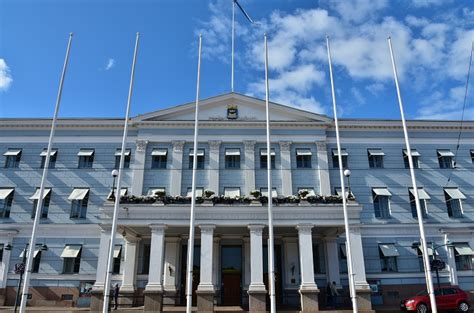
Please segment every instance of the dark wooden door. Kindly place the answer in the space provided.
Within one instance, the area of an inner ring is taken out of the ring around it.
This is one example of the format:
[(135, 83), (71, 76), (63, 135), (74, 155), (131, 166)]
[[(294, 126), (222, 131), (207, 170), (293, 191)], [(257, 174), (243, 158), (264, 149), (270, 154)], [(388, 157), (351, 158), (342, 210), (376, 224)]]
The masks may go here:
[(242, 246), (222, 246), (221, 255), (221, 290), (222, 304), (232, 306), (241, 305), (242, 283)]
[(241, 273), (222, 273), (223, 303), (225, 305), (240, 305), (241, 291)]
[[(192, 299), (193, 305), (197, 305), (197, 300), (196, 291), (199, 284), (200, 274), (200, 246), (195, 246), (193, 256), (193, 274)], [(180, 304), (186, 304), (186, 288), (187, 266), (187, 245), (182, 246), (181, 263), (181, 273), (180, 296)]]

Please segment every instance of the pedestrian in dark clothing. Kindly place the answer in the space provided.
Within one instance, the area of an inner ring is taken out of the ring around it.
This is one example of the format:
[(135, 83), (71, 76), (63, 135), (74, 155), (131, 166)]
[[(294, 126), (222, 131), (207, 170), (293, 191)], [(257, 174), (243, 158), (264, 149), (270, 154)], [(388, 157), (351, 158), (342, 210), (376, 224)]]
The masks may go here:
[(334, 280), (330, 286), (331, 296), (333, 304), (333, 307), (336, 308), (337, 304), (337, 298), (339, 295), (339, 293), (337, 289), (336, 283)]
[(118, 284), (116, 284), (114, 288), (114, 310), (117, 310), (118, 306), (118, 301), (119, 291), (120, 289)]
[(333, 305), (333, 299), (332, 295), (331, 286), (330, 282), (327, 283), (326, 292), (326, 299), (327, 307), (332, 307)]

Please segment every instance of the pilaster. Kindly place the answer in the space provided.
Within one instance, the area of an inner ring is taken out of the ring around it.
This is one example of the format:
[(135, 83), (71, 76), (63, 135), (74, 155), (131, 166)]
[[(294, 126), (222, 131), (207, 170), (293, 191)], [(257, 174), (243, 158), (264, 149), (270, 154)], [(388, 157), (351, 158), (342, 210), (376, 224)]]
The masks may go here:
[(255, 189), (255, 147), (256, 141), (244, 141), (245, 151), (244, 171), (245, 183), (245, 187), (244, 194), (249, 195), (251, 191)]
[(325, 237), (324, 239), (326, 248), (327, 270), (327, 278), (329, 283), (335, 282), (337, 287), (339, 288), (343, 287), (341, 285), (340, 275), (339, 262), (338, 245), (336, 237)]
[[(358, 303), (359, 310), (371, 310), (371, 306), (370, 295), (371, 291), (368, 282), (367, 284), (363, 251), (361, 232), (359, 227), (352, 226), (350, 230), (352, 261), (353, 273)], [(347, 250), (347, 243), (346, 248)]]
[(165, 240), (164, 272), (163, 288), (165, 296), (164, 300), (164, 304), (176, 304), (176, 300), (172, 297), (175, 297), (177, 292), (178, 275), (179, 263), (179, 255), (180, 237), (166, 237)]
[(209, 157), (209, 189), (215, 192), (216, 195), (219, 194), (219, 156), (221, 141), (213, 140), (212, 140), (208, 142), (210, 148)]
[(279, 141), (280, 148), (281, 168), (282, 190), (282, 195), (285, 196), (293, 195), (292, 175), (291, 170), (291, 141)]
[(299, 290), (301, 301), (301, 312), (319, 312), (318, 295), (319, 291), (314, 279), (313, 255), (312, 232), (313, 225), (305, 224), (296, 226), (298, 231), (299, 251), (301, 270), (301, 284)]
[(266, 295), (267, 293), (266, 288), (263, 282), (263, 255), (262, 234), (264, 225), (249, 225), (248, 227), (250, 231), (250, 277), (251, 281), (248, 289), (249, 299), (249, 312), (255, 313), (266, 312)]
[(163, 271), (164, 241), (166, 225), (150, 225), (151, 231), (150, 264), (148, 280), (144, 293), (144, 312), (161, 312), (163, 303), (163, 288), (162, 283)]
[(170, 195), (174, 196), (181, 195), (182, 168), (183, 154), (183, 148), (186, 141), (173, 141), (172, 144), (173, 144), (172, 161), (170, 179)]
[(132, 184), (131, 191), (132, 195), (141, 196), (143, 192), (144, 173), (146, 156), (146, 150), (148, 142), (147, 140), (136, 140), (136, 147), (133, 161), (132, 180)]
[(123, 268), (122, 283), (120, 290), (123, 293), (132, 293), (135, 291), (136, 283), (137, 259), (138, 257), (138, 248), (141, 238), (127, 233), (124, 237), (125, 239), (125, 256)]
[(198, 312), (207, 313), (214, 312), (214, 296), (215, 292), (213, 280), (213, 251), (214, 247), (213, 234), (216, 225), (200, 225), (201, 235), (201, 258), (200, 262), (201, 266), (200, 271), (200, 282), (196, 290), (197, 298), (197, 306)]
[(317, 151), (317, 156), (318, 170), (320, 186), (320, 195), (330, 195), (331, 193), (330, 179), (329, 175), (328, 162), (327, 143), (324, 141), (316, 141)]

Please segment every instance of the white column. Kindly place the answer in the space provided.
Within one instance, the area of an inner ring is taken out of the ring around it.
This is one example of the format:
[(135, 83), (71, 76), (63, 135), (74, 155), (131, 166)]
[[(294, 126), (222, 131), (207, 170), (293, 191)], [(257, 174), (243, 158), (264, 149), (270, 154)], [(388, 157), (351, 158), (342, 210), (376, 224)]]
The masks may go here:
[(213, 281), (215, 290), (220, 290), (219, 280), (219, 276), (220, 270), (219, 272), (220, 264), (220, 238), (215, 236), (213, 240)]
[(136, 146), (133, 162), (132, 178), (133, 176), (131, 190), (132, 195), (141, 196), (143, 193), (144, 171), (145, 168), (146, 150), (148, 142), (147, 140), (136, 140)]
[(265, 286), (263, 282), (263, 252), (262, 237), (263, 225), (249, 225), (248, 227), (250, 231), (250, 270), (251, 272), (250, 277), (251, 281), (249, 287), (249, 292), (256, 291), (266, 291)]
[(256, 141), (244, 141), (245, 152), (244, 154), (245, 158), (244, 165), (245, 189), (244, 191), (245, 195), (249, 195), (252, 190), (255, 190), (255, 147)]
[(165, 291), (170, 292), (176, 292), (177, 288), (177, 272), (179, 268), (178, 262), (179, 258), (179, 247), (180, 237), (165, 237), (165, 250), (164, 273), (164, 281), (163, 286)]
[(100, 240), (98, 258), (96, 270), (96, 280), (94, 286), (93, 285), (94, 290), (103, 290), (105, 283), (105, 277), (107, 270), (107, 264), (109, 247), (110, 237), (110, 228), (108, 229), (101, 228)]
[(209, 144), (210, 149), (209, 154), (209, 189), (215, 192), (216, 195), (220, 194), (219, 193), (219, 157), (220, 147), (221, 141), (220, 141), (213, 140), (208, 142)]
[(173, 147), (171, 167), (170, 169), (171, 171), (170, 180), (170, 195), (173, 196), (181, 195), (181, 188), (182, 172), (183, 150), (184, 145), (186, 141), (172, 141)]
[(124, 292), (130, 292), (135, 291), (136, 279), (137, 263), (138, 253), (138, 249), (140, 238), (127, 233), (125, 236), (125, 257), (123, 266), (122, 285), (120, 290)]
[(366, 275), (364, 258), (363, 251), (362, 239), (361, 235), (360, 228), (355, 227), (351, 226), (350, 232), (352, 249), (352, 262), (353, 266), (354, 278), (356, 290), (362, 290), (360, 291), (371, 290), (367, 282)]
[(156, 291), (160, 292), (163, 291), (163, 287), (162, 283), (163, 277), (163, 269), (164, 247), (164, 239), (165, 235), (166, 225), (150, 225), (151, 231), (151, 239), (150, 254), (149, 271), (148, 282), (145, 289), (147, 291)]
[(200, 278), (200, 282), (198, 286), (198, 291), (214, 291), (213, 274), (213, 251), (214, 247), (213, 234), (215, 227), (215, 225), (200, 225), (201, 235), (201, 259)]
[[(12, 237), (18, 232), (9, 230), (11, 231), (6, 230), (8, 231), (0, 231), (0, 244), (3, 244), (3, 257), (0, 263), (0, 289), (6, 288), (7, 279), (10, 261), (11, 254), (11, 250), (7, 250), (5, 249), (7, 245), (12, 245)], [(0, 298), (1, 300), (1, 295)]]
[(297, 238), (287, 237), (283, 239), (284, 244), (285, 262), (285, 273), (286, 271), (285, 280), (285, 286), (294, 288), (300, 284), (300, 269), (298, 247), (298, 243)]
[(325, 237), (326, 254), (327, 274), (327, 278), (329, 282), (336, 282), (336, 284), (340, 289), (341, 285), (339, 265), (338, 245), (336, 237)]
[[(456, 265), (455, 258), (455, 252), (453, 247), (451, 247), (445, 246), (445, 248), (447, 256), (447, 268), (449, 272), (449, 278), (451, 285), (458, 285), (458, 278)], [(447, 244), (449, 241), (448, 234), (445, 234), (445, 240), (444, 244)]]
[(281, 170), (282, 188), (282, 195), (285, 196), (293, 195), (292, 177), (291, 168), (291, 142), (287, 141), (279, 141), (280, 147)]
[(324, 141), (316, 141), (317, 149), (317, 154), (318, 168), (320, 187), (320, 195), (330, 195), (331, 193), (330, 179), (329, 176), (328, 162), (327, 143)]
[(251, 281), (250, 276), (251, 268), (250, 261), (251, 263), (250, 243), (250, 238), (248, 237), (244, 237), (243, 239), (244, 253), (244, 289), (246, 289), (247, 290)]
[(299, 250), (301, 273), (301, 281), (300, 290), (317, 290), (317, 286), (315, 282), (314, 276), (313, 255), (312, 232), (313, 225), (297, 225), (298, 234)]

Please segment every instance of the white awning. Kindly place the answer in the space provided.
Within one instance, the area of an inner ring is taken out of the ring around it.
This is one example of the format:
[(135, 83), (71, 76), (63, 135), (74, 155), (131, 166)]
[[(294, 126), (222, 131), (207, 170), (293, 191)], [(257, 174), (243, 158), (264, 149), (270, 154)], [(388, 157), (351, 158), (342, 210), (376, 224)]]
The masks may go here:
[[(415, 149), (411, 149), (411, 155), (416, 157), (420, 157), (422, 155)], [(407, 155), (407, 150), (405, 149), (403, 149), (403, 154), (406, 155)]]
[(474, 255), (474, 252), (470, 245), (466, 243), (456, 243), (458, 244), (454, 244), (454, 248), (456, 251), (458, 255)]
[[(264, 196), (268, 197), (268, 188), (261, 188), (260, 191), (262, 196)], [(272, 188), (272, 198), (276, 198), (278, 196), (276, 188)]]
[(84, 198), (88, 195), (89, 191), (89, 189), (87, 188), (74, 188), (69, 197), (68, 196), (68, 200), (84, 200)]
[[(38, 254), (41, 250), (41, 246), (37, 246), (34, 251), (34, 255), (33, 256), (34, 258), (37, 257)], [(20, 254), (19, 257), (22, 258), (23, 258), (23, 257), (25, 253), (26, 250), (27, 255), (28, 257), (28, 249), (23, 249)]]
[(228, 156), (240, 156), (240, 149), (226, 149), (225, 151), (225, 155)]
[[(431, 198), (427, 192), (422, 188), (418, 188), (418, 193), (419, 199), (423, 200), (427, 200), (431, 199)], [(414, 193), (414, 189), (413, 188), (409, 188), (409, 192), (415, 197)]]
[[(432, 247), (428, 246), (427, 245), (428, 254), (429, 256), (433, 256), (433, 251)], [(422, 247), (420, 246), (417, 247), (418, 251), (418, 255), (422, 256)], [(439, 254), (436, 250), (436, 255), (440, 255)]]
[(224, 196), (227, 197), (240, 197), (240, 188), (224, 188)]
[[(341, 149), (341, 156), (348, 156), (348, 154), (346, 150), (345, 149)], [(338, 156), (339, 154), (338, 155), (338, 151), (337, 149), (333, 149), (332, 151), (332, 155), (334, 156)]]
[[(120, 196), (123, 197), (121, 196), (126, 196), (128, 191), (128, 189), (126, 188), (121, 188)], [(107, 197), (107, 199), (110, 199), (112, 195), (112, 190), (111, 190)], [(116, 190), (113, 191), (116, 192)]]
[(0, 200), (4, 200), (10, 196), (12, 192), (13, 193), (14, 192), (14, 188), (6, 188), (4, 189), (0, 189)]
[[(56, 149), (52, 149), (50, 152), (50, 156), (55, 156), (57, 154), (58, 150)], [(47, 154), (47, 149), (44, 149), (40, 154), (40, 156), (45, 157)]]
[[(125, 149), (124, 155), (126, 156), (130, 156), (131, 154), (131, 149)], [(115, 155), (116, 156), (121, 156), (121, 151), (122, 151), (120, 148), (116, 150)]]
[(79, 254), (82, 248), (82, 245), (66, 245), (60, 256), (62, 258), (76, 258)]
[(345, 244), (341, 244), (340, 247), (342, 256), (345, 258), (347, 257), (347, 253), (346, 246)]
[(113, 254), (113, 258), (117, 258), (120, 257), (121, 252), (122, 248), (122, 245), (115, 245)]
[(375, 194), (375, 195), (380, 196), (392, 196), (392, 195), (387, 188), (374, 188), (372, 189)]
[[(267, 156), (267, 149), (261, 149), (260, 151), (260, 155), (263, 156)], [(270, 154), (271, 156), (275, 156), (275, 149), (270, 149)]]
[(301, 191), (308, 191), (308, 192), (307, 196), (314, 196), (316, 195), (313, 188), (298, 188), (298, 194)]
[(394, 244), (379, 244), (379, 248), (382, 253), (385, 257), (395, 257), (400, 255), (397, 249)]
[(2, 155), (7, 156), (17, 156), (21, 154), (22, 150), (23, 149), (9, 149)]
[[(203, 190), (205, 190), (201, 187), (197, 188), (196, 187), (195, 195), (196, 193), (196, 197), (202, 197), (203, 195)], [(187, 193), (187, 197), (192, 197), (192, 188), (188, 188)]]
[(444, 188), (444, 191), (448, 194), (451, 199), (466, 199), (466, 196), (457, 188)]
[(470, 151), (471, 157), (474, 157), (474, 149), (473, 149), (471, 150)]
[(303, 156), (307, 155), (311, 156), (312, 154), (311, 150), (309, 149), (296, 149), (296, 155), (299, 156)]
[(369, 149), (368, 152), (369, 155), (372, 156), (383, 156), (386, 154), (380, 149)]
[(155, 195), (159, 192), (164, 192), (164, 193), (166, 192), (164, 187), (160, 187), (156, 188), (149, 188), (148, 191), (147, 195), (149, 196), (153, 196)]
[[(38, 200), (39, 198), (40, 188), (37, 188), (35, 192), (29, 199), (32, 200)], [(44, 199), (48, 196), (51, 191), (51, 188), (44, 188), (43, 196), (43, 200)]]
[(168, 149), (153, 149), (151, 153), (152, 156), (165, 156), (167, 155)]
[[(204, 156), (205, 153), (204, 149), (197, 149), (197, 156)], [(193, 156), (194, 154), (194, 149), (190, 149), (189, 156)]]
[(92, 149), (81, 149), (78, 153), (77, 155), (80, 156), (93, 156), (94, 154), (94, 150)]
[(453, 152), (449, 150), (437, 150), (437, 152), (440, 158), (441, 157), (453, 157), (455, 156)]
[[(342, 197), (343, 196), (342, 191), (342, 189), (340, 188), (335, 188), (336, 190), (336, 194), (340, 197)], [(347, 198), (348, 194), (348, 190), (346, 187), (345, 197)], [(353, 196), (352, 190), (350, 193), (351, 196)]]

